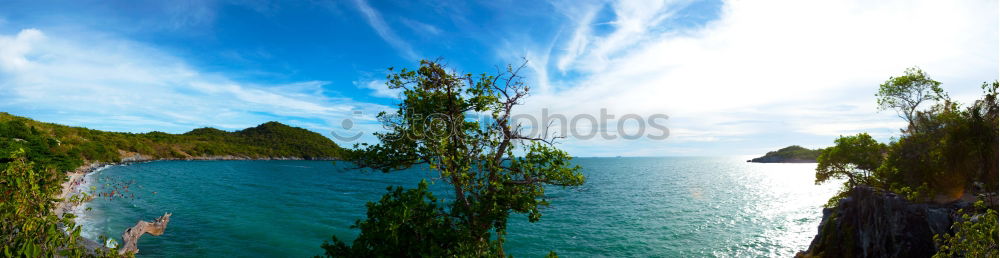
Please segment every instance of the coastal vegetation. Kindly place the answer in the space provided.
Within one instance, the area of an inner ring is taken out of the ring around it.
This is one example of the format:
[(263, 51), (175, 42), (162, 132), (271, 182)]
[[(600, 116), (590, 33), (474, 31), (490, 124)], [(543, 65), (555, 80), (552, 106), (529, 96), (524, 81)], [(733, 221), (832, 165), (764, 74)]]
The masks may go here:
[[(866, 133), (837, 138), (835, 146), (821, 150), (816, 171), (816, 183), (820, 184), (834, 178), (846, 179), (843, 192), (832, 198), (826, 207), (841, 209), (841, 198), (852, 195), (852, 191), (871, 188), (901, 196), (911, 203), (968, 207), (976, 198), (982, 201), (978, 209), (965, 209), (954, 213), (955, 220), (950, 233), (939, 234), (936, 248), (940, 256), (997, 257), (997, 222), (998, 158), (998, 113), (997, 98), (998, 82), (982, 84), (983, 97), (965, 106), (950, 99), (937, 82), (920, 69), (910, 67), (902, 76), (892, 77), (883, 84), (876, 95), (881, 110), (892, 109), (907, 122), (907, 127), (901, 130), (901, 136), (887, 143), (879, 143)], [(845, 250), (852, 248), (851, 244), (842, 244)], [(816, 239), (830, 239), (821, 235)]]
[(0, 206), (0, 243), (3, 243), (2, 251), (3, 257), (51, 257), (56, 255), (80, 257), (86, 253), (79, 243), (80, 239), (80, 227), (75, 225), (71, 216), (58, 217), (53, 210), (55, 203), (53, 198), (61, 189), (60, 184), (64, 179), (51, 171), (37, 169), (34, 164), (25, 158), (23, 150), (3, 152), (0, 162)]
[[(879, 103), (917, 103), (933, 101), (928, 109), (915, 109), (913, 104), (895, 105), (901, 117), (908, 119), (908, 127), (901, 130), (902, 136), (886, 144), (879, 143), (866, 133), (838, 138), (835, 146), (822, 150), (817, 168), (817, 184), (832, 178), (848, 178), (847, 185), (851, 187), (861, 184), (877, 187), (901, 194), (914, 201), (926, 202), (938, 197), (941, 201), (954, 200), (966, 194), (973, 195), (997, 192), (998, 182), (997, 173), (998, 155), (996, 142), (998, 138), (997, 82), (983, 84), (984, 97), (965, 108), (953, 101), (938, 87), (939, 83), (928, 78), (924, 72), (916, 69), (908, 69), (905, 76), (892, 78), (880, 87)], [(923, 93), (899, 93), (919, 90)]]
[(280, 158), (289, 157), (308, 159), (331, 159), (341, 157), (341, 148), (331, 140), (317, 133), (271, 121), (254, 127), (233, 132), (229, 132), (211, 128), (199, 128), (183, 134), (170, 134), (161, 132), (137, 133), (110, 132), (41, 122), (0, 112), (0, 150), (24, 149), (26, 157), (37, 165), (46, 168), (51, 168), (57, 171), (71, 171), (83, 165), (94, 162), (118, 162), (129, 155), (140, 155), (149, 160), (162, 159), (182, 159), (229, 156), (252, 159)]
[[(450, 256), (505, 257), (503, 246), (511, 213), (525, 213), (530, 222), (537, 222), (542, 216), (539, 207), (548, 205), (545, 194), (546, 186), (580, 186), (585, 180), (578, 167), (571, 164), (567, 153), (554, 147), (554, 140), (523, 135), (520, 126), (512, 122), (511, 112), (516, 105), (521, 104), (529, 89), (518, 73), (524, 65), (517, 67), (509, 66), (498, 74), (459, 74), (449, 71), (437, 61), (422, 61), (418, 69), (395, 72), (390, 68), (387, 85), (392, 89), (402, 89), (404, 97), (394, 113), (380, 113), (378, 117), (388, 131), (376, 134), (380, 143), (373, 145), (360, 145), (346, 157), (360, 168), (367, 168), (385, 172), (403, 169), (419, 164), (426, 164), (439, 173), (440, 179), (451, 186), (453, 201), (441, 203), (427, 190), (426, 183), (421, 183), (414, 189), (392, 188), (379, 202), (368, 204), (367, 218), (356, 222), (354, 226), (362, 231), (350, 246), (336, 237), (322, 245), (328, 256), (340, 257), (405, 256)], [(466, 118), (471, 113), (490, 114), (490, 119), (479, 121)]]
[(835, 140), (836, 146), (822, 150), (820, 154), (816, 159), (820, 161), (816, 171), (816, 182), (821, 183), (833, 178), (845, 178), (849, 179), (845, 183), (847, 187), (852, 188), (860, 184), (870, 185), (873, 172), (880, 167), (885, 152), (887, 148), (885, 144), (879, 143), (866, 133), (862, 133), (852, 136), (843, 136)]
[(978, 201), (969, 211), (963, 209), (958, 211), (960, 218), (952, 227), (954, 234), (944, 234), (935, 236), (935, 242), (939, 245), (939, 250), (934, 256), (935, 258), (958, 257), (998, 257), (996, 236), (998, 235), (998, 214), (996, 209), (987, 209), (982, 201)]
[(820, 153), (819, 149), (815, 150), (809, 149), (796, 145), (792, 145), (775, 151), (770, 151), (763, 156), (748, 160), (748, 162), (769, 163), (811, 163), (816, 161)]

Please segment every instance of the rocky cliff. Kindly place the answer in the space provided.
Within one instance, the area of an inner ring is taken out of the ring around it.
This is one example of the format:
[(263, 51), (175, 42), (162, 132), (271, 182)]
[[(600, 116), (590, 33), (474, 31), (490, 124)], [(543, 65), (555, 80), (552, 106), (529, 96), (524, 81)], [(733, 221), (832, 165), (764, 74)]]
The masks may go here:
[(799, 253), (795, 257), (930, 257), (937, 251), (932, 237), (936, 234), (950, 233), (955, 210), (971, 205), (966, 202), (958, 202), (946, 205), (912, 203), (895, 194), (864, 186), (854, 187), (851, 193), (834, 207), (824, 209), (818, 233), (807, 250)]

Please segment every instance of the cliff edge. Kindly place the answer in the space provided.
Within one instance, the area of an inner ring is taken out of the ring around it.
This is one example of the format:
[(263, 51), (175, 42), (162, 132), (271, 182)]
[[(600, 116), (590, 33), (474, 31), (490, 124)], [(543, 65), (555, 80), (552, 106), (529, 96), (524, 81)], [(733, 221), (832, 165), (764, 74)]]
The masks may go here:
[(955, 211), (970, 206), (969, 202), (957, 202), (945, 205), (909, 202), (902, 197), (892, 193), (865, 186), (859, 186), (854, 188), (846, 198), (841, 199), (835, 207), (823, 209), (823, 217), (817, 234), (806, 251), (799, 252), (795, 257), (931, 257), (937, 252), (933, 238), (935, 234), (951, 233), (951, 226), (955, 218)]

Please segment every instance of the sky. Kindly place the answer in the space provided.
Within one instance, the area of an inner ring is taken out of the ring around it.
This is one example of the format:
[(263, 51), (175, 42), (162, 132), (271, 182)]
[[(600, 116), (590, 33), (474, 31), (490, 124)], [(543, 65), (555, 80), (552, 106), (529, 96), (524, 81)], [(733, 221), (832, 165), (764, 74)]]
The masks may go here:
[[(752, 1), (367, 1), (363, 0), (315, 1), (15, 1), (0, 1), (0, 111), (37, 120), (110, 131), (182, 133), (202, 126), (234, 131), (272, 120), (309, 129), (330, 137), (343, 146), (375, 141), (371, 133), (381, 130), (374, 114), (395, 108), (400, 93), (384, 86), (388, 67), (415, 68), (421, 59), (441, 59), (458, 72), (479, 74), (528, 60), (524, 75), (531, 88), (530, 96), (515, 111), (527, 117), (557, 114), (570, 118), (599, 116), (602, 110), (615, 118), (591, 123), (587, 118), (550, 129), (620, 135), (665, 135), (647, 123), (651, 117), (670, 132), (666, 138), (642, 137), (638, 139), (569, 137), (558, 144), (573, 156), (684, 156), (757, 155), (792, 144), (813, 148), (830, 146), (837, 136), (868, 132), (881, 141), (890, 141), (906, 123), (890, 111), (878, 111), (874, 95), (880, 83), (914, 65), (925, 71), (959, 102), (970, 103), (981, 95), (980, 84), (1000, 78), (1000, 8), (997, 1), (851, 1), (756, 0)], [(362, 136), (354, 141), (340, 139), (355, 134)]]

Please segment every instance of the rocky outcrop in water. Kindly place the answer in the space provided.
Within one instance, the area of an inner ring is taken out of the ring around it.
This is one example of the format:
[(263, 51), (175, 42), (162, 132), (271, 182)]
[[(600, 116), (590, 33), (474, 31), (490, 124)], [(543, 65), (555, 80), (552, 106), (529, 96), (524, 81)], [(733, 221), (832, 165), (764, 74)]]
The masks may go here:
[(140, 221), (134, 226), (126, 230), (122, 235), (123, 244), (119, 250), (119, 254), (138, 253), (139, 251), (136, 245), (138, 238), (147, 233), (156, 236), (162, 235), (164, 232), (170, 219), (171, 213), (164, 213), (166, 214), (158, 218), (153, 222)]
[(895, 194), (864, 186), (854, 187), (851, 193), (834, 207), (824, 209), (818, 233), (807, 250), (799, 253), (795, 257), (930, 257), (937, 251), (933, 239), (934, 234), (952, 233), (950, 228), (954, 219), (953, 214), (957, 209), (969, 206), (968, 202), (959, 202), (947, 205), (912, 203)]

